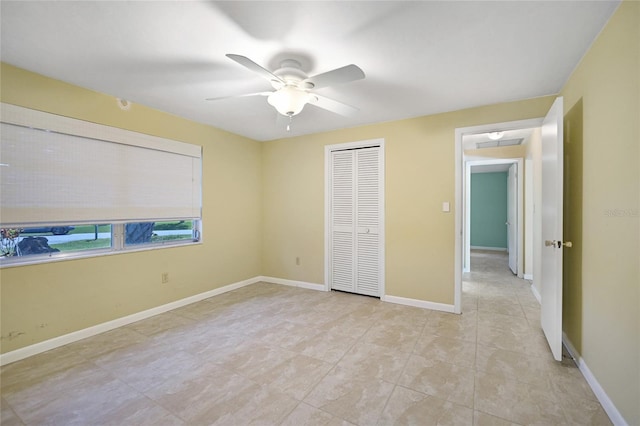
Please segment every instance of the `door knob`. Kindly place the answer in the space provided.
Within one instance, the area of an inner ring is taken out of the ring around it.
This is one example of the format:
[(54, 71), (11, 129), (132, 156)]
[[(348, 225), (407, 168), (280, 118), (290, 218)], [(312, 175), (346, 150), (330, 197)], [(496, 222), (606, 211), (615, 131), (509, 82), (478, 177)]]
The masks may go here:
[(572, 242), (569, 241), (565, 242), (553, 240), (545, 240), (545, 246), (550, 247), (555, 247), (559, 248), (563, 247), (572, 248)]

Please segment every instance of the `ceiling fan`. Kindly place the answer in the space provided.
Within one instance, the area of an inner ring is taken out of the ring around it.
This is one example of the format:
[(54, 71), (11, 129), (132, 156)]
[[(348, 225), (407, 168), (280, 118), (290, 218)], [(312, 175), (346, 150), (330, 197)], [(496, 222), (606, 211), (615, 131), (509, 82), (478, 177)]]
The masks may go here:
[(232, 98), (255, 96), (266, 96), (268, 103), (274, 107), (279, 113), (290, 118), (300, 113), (307, 103), (343, 116), (348, 116), (358, 111), (357, 108), (312, 92), (312, 90), (362, 79), (366, 76), (358, 66), (352, 64), (310, 77), (302, 70), (300, 62), (294, 59), (286, 59), (280, 62), (280, 68), (272, 72), (259, 65), (247, 57), (234, 54), (226, 54), (227, 57), (255, 72), (270, 82), (274, 91), (252, 93), (230, 96), (211, 98), (205, 99), (211, 101)]

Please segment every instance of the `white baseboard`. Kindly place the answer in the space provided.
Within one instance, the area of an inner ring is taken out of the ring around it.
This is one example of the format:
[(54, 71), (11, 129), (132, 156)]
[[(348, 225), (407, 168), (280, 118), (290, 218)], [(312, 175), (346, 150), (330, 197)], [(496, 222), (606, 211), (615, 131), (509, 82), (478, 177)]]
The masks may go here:
[(575, 360), (580, 371), (589, 385), (613, 424), (617, 426), (628, 426), (628, 424), (613, 403), (586, 364), (565, 333), (563, 331), (563, 342), (570, 354)]
[(503, 248), (501, 247), (495, 247), (475, 246), (470, 246), (470, 249), (473, 250), (482, 250), (491, 251), (506, 252), (509, 250), (505, 247)]
[[(379, 298), (385, 302), (392, 303), (423, 308), (440, 311), (452, 313), (454, 312), (454, 306), (450, 305), (414, 299), (386, 295)], [(262, 276), (260, 280), (265, 282), (309, 289), (321, 291), (327, 291), (324, 285), (320, 284), (298, 281), (279, 278)]]
[(541, 296), (540, 294), (534, 285), (532, 284), (530, 287), (532, 292), (534, 296), (541, 305)]
[(384, 295), (381, 299), (382, 301), (392, 303), (416, 307), (423, 308), (440, 311), (452, 313), (454, 312), (454, 305), (445, 304), (421, 300), (401, 297), (396, 296)]
[[(262, 276), (258, 276), (243, 281), (231, 284), (156, 307), (93, 326), (41, 342), (0, 355), (0, 366), (8, 364), (93, 336), (175, 309), (221, 294), (246, 286), (260, 282), (266, 282), (320, 291), (326, 291), (325, 286), (321, 284)], [(454, 312), (454, 306), (445, 304), (401, 297), (385, 295), (381, 297), (381, 301), (452, 313)]]
[(300, 281), (291, 280), (279, 278), (263, 276), (259, 277), (261, 281), (290, 286), (308, 289), (322, 291), (326, 291), (324, 284), (319, 284)]
[(256, 277), (231, 284), (169, 303), (90, 327), (57, 337), (9, 352), (0, 355), (0, 366), (4, 365), (62, 346), (90, 337), (169, 311), (224, 293), (249, 285), (260, 282), (262, 277)]
[[(386, 295), (381, 297), (381, 300), (385, 302), (417, 307), (453, 313), (454, 311), (454, 306), (452, 305), (438, 303), (414, 299)], [(259, 280), (263, 281), (278, 284), (303, 288), (321, 291), (327, 291), (324, 285), (320, 284), (298, 281), (279, 278), (262, 276)]]
[(525, 280), (529, 280), (532, 281), (533, 279), (533, 274), (524, 274), (523, 277)]

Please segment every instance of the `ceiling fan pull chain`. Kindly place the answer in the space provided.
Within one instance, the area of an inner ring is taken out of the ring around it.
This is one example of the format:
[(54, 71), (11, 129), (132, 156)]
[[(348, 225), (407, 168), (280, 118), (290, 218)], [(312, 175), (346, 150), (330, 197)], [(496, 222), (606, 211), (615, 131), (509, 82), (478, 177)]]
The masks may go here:
[(293, 115), (289, 115), (289, 124), (288, 122), (286, 129), (288, 133), (290, 130), (291, 122), (292, 124)]

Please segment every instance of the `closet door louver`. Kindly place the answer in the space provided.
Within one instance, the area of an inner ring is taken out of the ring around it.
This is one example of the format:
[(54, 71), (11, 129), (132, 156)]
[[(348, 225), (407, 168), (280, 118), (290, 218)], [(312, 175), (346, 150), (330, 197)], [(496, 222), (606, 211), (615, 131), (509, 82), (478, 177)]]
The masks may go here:
[(330, 265), (331, 271), (331, 285), (332, 289), (354, 292), (354, 246), (353, 242), (354, 214), (354, 157), (352, 151), (339, 151), (332, 154), (332, 261)]
[(331, 253), (330, 272), (331, 288), (373, 296), (380, 296), (380, 195), (380, 149), (376, 147), (332, 152), (331, 209)]
[(356, 256), (355, 283), (355, 289), (357, 293), (375, 296), (379, 296), (379, 213), (380, 209), (379, 202), (379, 148), (355, 150), (356, 160), (356, 167), (357, 173), (355, 217), (356, 221), (355, 248)]

